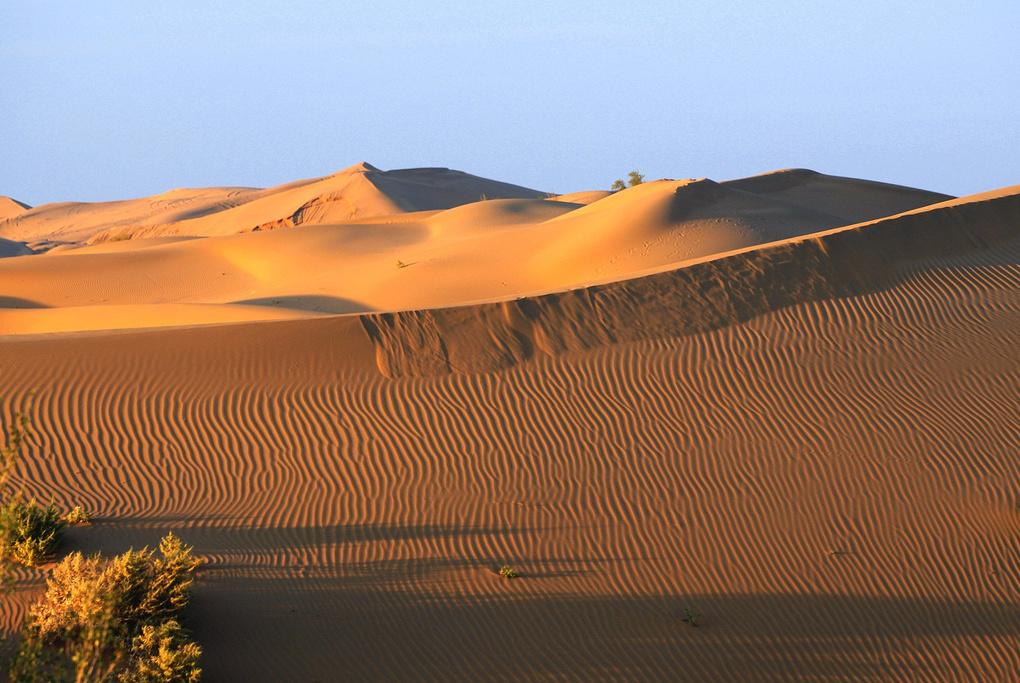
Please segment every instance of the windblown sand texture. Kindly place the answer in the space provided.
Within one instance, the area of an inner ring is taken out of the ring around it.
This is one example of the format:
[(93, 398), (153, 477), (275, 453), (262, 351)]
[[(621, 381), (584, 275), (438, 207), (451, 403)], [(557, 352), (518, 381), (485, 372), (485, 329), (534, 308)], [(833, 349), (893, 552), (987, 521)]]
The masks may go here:
[[(45, 205), (0, 216), (0, 361), (4, 416), (28, 408), (36, 437), (17, 474), (31, 495), (95, 511), (97, 523), (69, 531), (65, 549), (112, 552), (154, 543), (171, 528), (207, 559), (186, 619), (202, 644), (208, 681), (357, 680), (1016, 681), (1020, 661), (1020, 186), (963, 198), (794, 169), (734, 181), (662, 180), (620, 191), (553, 195), (444, 169), (382, 171), (363, 163), (332, 176), (278, 187), (181, 190), (127, 202)], [(0, 624), (15, 633), (46, 569), (19, 571), (16, 593), (3, 597)], [(680, 620), (685, 607), (703, 615), (697, 629)], [(496, 573), (506, 563), (522, 575), (510, 582)]]

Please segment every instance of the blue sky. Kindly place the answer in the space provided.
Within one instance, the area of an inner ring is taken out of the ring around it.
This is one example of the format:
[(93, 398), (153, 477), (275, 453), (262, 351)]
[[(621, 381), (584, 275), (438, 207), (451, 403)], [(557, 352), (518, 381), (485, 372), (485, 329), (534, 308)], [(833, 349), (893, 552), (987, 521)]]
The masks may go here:
[(6, 0), (0, 4), (0, 150), (0, 192), (33, 204), (62, 200), (100, 200), (146, 195), (181, 186), (271, 184), (329, 173), (364, 159), (383, 168), (442, 165), (555, 192), (604, 187), (633, 167), (651, 177), (736, 177), (789, 166), (913, 185), (960, 195), (1020, 182), (1020, 1), (853, 2), (597, 2), (311, 2), (245, 3), (27, 2)]

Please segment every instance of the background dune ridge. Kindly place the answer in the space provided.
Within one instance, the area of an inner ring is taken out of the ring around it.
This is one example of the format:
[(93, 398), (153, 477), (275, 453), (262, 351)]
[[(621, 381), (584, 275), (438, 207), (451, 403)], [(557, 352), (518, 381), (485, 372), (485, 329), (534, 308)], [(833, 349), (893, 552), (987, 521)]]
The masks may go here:
[[(221, 201), (224, 189), (170, 191), (154, 198), (101, 205), (52, 205), (38, 208), (21, 222), (0, 222), (0, 232), (15, 235), (41, 250), (51, 247), (42, 257), (0, 259), (0, 335), (223, 323), (325, 314), (438, 308), (540, 294), (630, 278), (736, 250), (809, 235), (849, 223), (848, 217), (872, 219), (925, 206), (946, 196), (908, 188), (796, 170), (719, 183), (706, 179), (650, 182), (580, 204), (547, 198), (542, 193), (445, 169), (409, 169), (384, 172), (362, 163), (332, 176), (264, 190), (230, 190), (232, 200)], [(55, 244), (71, 234), (42, 221), (28, 234), (32, 214), (44, 217), (52, 213), (92, 231), (93, 245)], [(150, 229), (120, 226), (124, 214), (153, 209), (192, 217)], [(219, 203), (217, 210), (197, 208), (203, 192)], [(27, 247), (10, 241), (7, 253), (24, 253)], [(181, 200), (184, 208), (165, 208)]]

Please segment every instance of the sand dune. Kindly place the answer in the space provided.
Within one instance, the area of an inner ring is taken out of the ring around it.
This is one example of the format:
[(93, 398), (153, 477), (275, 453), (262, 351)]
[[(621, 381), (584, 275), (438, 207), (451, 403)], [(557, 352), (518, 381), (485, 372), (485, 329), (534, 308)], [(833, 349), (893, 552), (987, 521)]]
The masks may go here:
[(444, 209), (486, 198), (544, 198), (545, 193), (444, 168), (408, 169), (384, 171), (362, 162), (330, 176), (294, 182), (268, 189), (228, 188), (180, 189), (140, 199), (100, 203), (57, 203), (40, 206), (4, 221), (0, 215), (0, 236), (21, 240), (78, 243), (173, 235), (198, 236), (223, 235), (307, 224), (333, 223), (409, 211)]
[(10, 197), (0, 195), (0, 221), (8, 219), (23, 213), (32, 207)]
[[(743, 248), (809, 234), (846, 223), (841, 218), (764, 194), (748, 192), (708, 180), (652, 181), (584, 205), (548, 199), (503, 199), (474, 202), (443, 210), (423, 210), (370, 217), (358, 222), (193, 239), (167, 237), (125, 240), (72, 249), (58, 247), (43, 257), (0, 261), (0, 288), (11, 303), (0, 309), (0, 333), (46, 332), (49, 318), (51, 331), (119, 329), (141, 326), (172, 326), (215, 321), (214, 303), (224, 305), (222, 321), (276, 319), (287, 314), (274, 308), (310, 313), (343, 313), (433, 308), (547, 293), (621, 279)], [(312, 182), (188, 223), (245, 211), (289, 193), (316, 194), (322, 189)], [(906, 190), (898, 205), (916, 206), (915, 191)], [(366, 185), (371, 171), (343, 175)], [(147, 306), (145, 317), (132, 317), (138, 306)], [(67, 312), (65, 307), (87, 307), (87, 312)], [(878, 200), (885, 207), (889, 189)], [(260, 308), (239, 307), (255, 301)]]
[(845, 223), (855, 223), (874, 219), (951, 199), (951, 196), (919, 189), (866, 180), (826, 175), (806, 169), (789, 169), (723, 182), (727, 187), (763, 195), (796, 204), (838, 217)]
[[(202, 644), (208, 680), (703, 680), (1008, 681), (1020, 670), (1019, 454), (1020, 185), (962, 199), (799, 172), (734, 181), (658, 181), (602, 197), (508, 198), (446, 208), (418, 203), (366, 220), (196, 239), (141, 238), (0, 261), (0, 375), (4, 380), (3, 414), (30, 409), (36, 440), (16, 476), (32, 495), (96, 511), (97, 524), (68, 531), (68, 549), (111, 552), (154, 542), (170, 527), (206, 558), (187, 621)], [(13, 633), (45, 573), (24, 569), (14, 594), (0, 601), (0, 624)], [(679, 621), (684, 607), (703, 614), (699, 629)], [(101, 328), (119, 321), (117, 333), (37, 334)], [(506, 582), (495, 571), (511, 563), (523, 577)], [(210, 323), (216, 325), (140, 331), (130, 327)], [(316, 319), (237, 322), (274, 316)]]
[(90, 203), (60, 202), (41, 205), (0, 221), (0, 236), (28, 242), (69, 243), (82, 243), (101, 233), (112, 234), (120, 230), (129, 231), (137, 226), (170, 224), (197, 216), (218, 212), (251, 199), (259, 191), (249, 188), (203, 188), (173, 190), (150, 197), (119, 201)]

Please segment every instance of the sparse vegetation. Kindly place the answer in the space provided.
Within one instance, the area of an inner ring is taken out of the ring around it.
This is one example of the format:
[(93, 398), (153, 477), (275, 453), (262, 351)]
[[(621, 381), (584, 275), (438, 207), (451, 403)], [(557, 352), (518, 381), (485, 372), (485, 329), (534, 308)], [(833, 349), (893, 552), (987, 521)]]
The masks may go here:
[(19, 492), (15, 493), (10, 490), (9, 479), (29, 432), (29, 419), (24, 413), (16, 413), (7, 428), (3, 446), (0, 450), (0, 560), (5, 566), (12, 562), (32, 566), (40, 563), (52, 554), (60, 540), (60, 533), (64, 525), (55, 506), (42, 507)]
[(88, 525), (91, 521), (91, 516), (81, 505), (77, 505), (64, 516), (63, 520), (67, 525), (75, 526)]
[(622, 190), (629, 186), (632, 187), (644, 183), (644, 176), (636, 170), (633, 170), (628, 173), (628, 180), (626, 184), (623, 179), (618, 179), (613, 182), (610, 189), (613, 191), (617, 191)]
[(113, 683), (196, 683), (202, 674), (198, 662), (201, 650), (182, 629), (176, 618), (187, 604), (195, 570), (199, 564), (191, 549), (171, 533), (162, 539), (158, 552), (147, 549), (131, 550), (107, 561), (98, 555), (87, 557), (77, 552), (68, 555), (52, 570), (44, 597), (30, 609), (25, 634), (11, 671), (12, 681), (98, 681)]
[(499, 570), (499, 575), (507, 580), (511, 580), (520, 577), (519, 573), (510, 565), (503, 565)]
[(692, 608), (684, 607), (681, 614), (681, 621), (686, 623), (693, 627), (699, 627), (701, 620), (701, 614)]
[(0, 556), (7, 560), (29, 566), (34, 566), (42, 562), (53, 554), (59, 542), (64, 523), (57, 508), (51, 504), (45, 507), (38, 505), (35, 500), (29, 500), (18, 494), (0, 506)]

